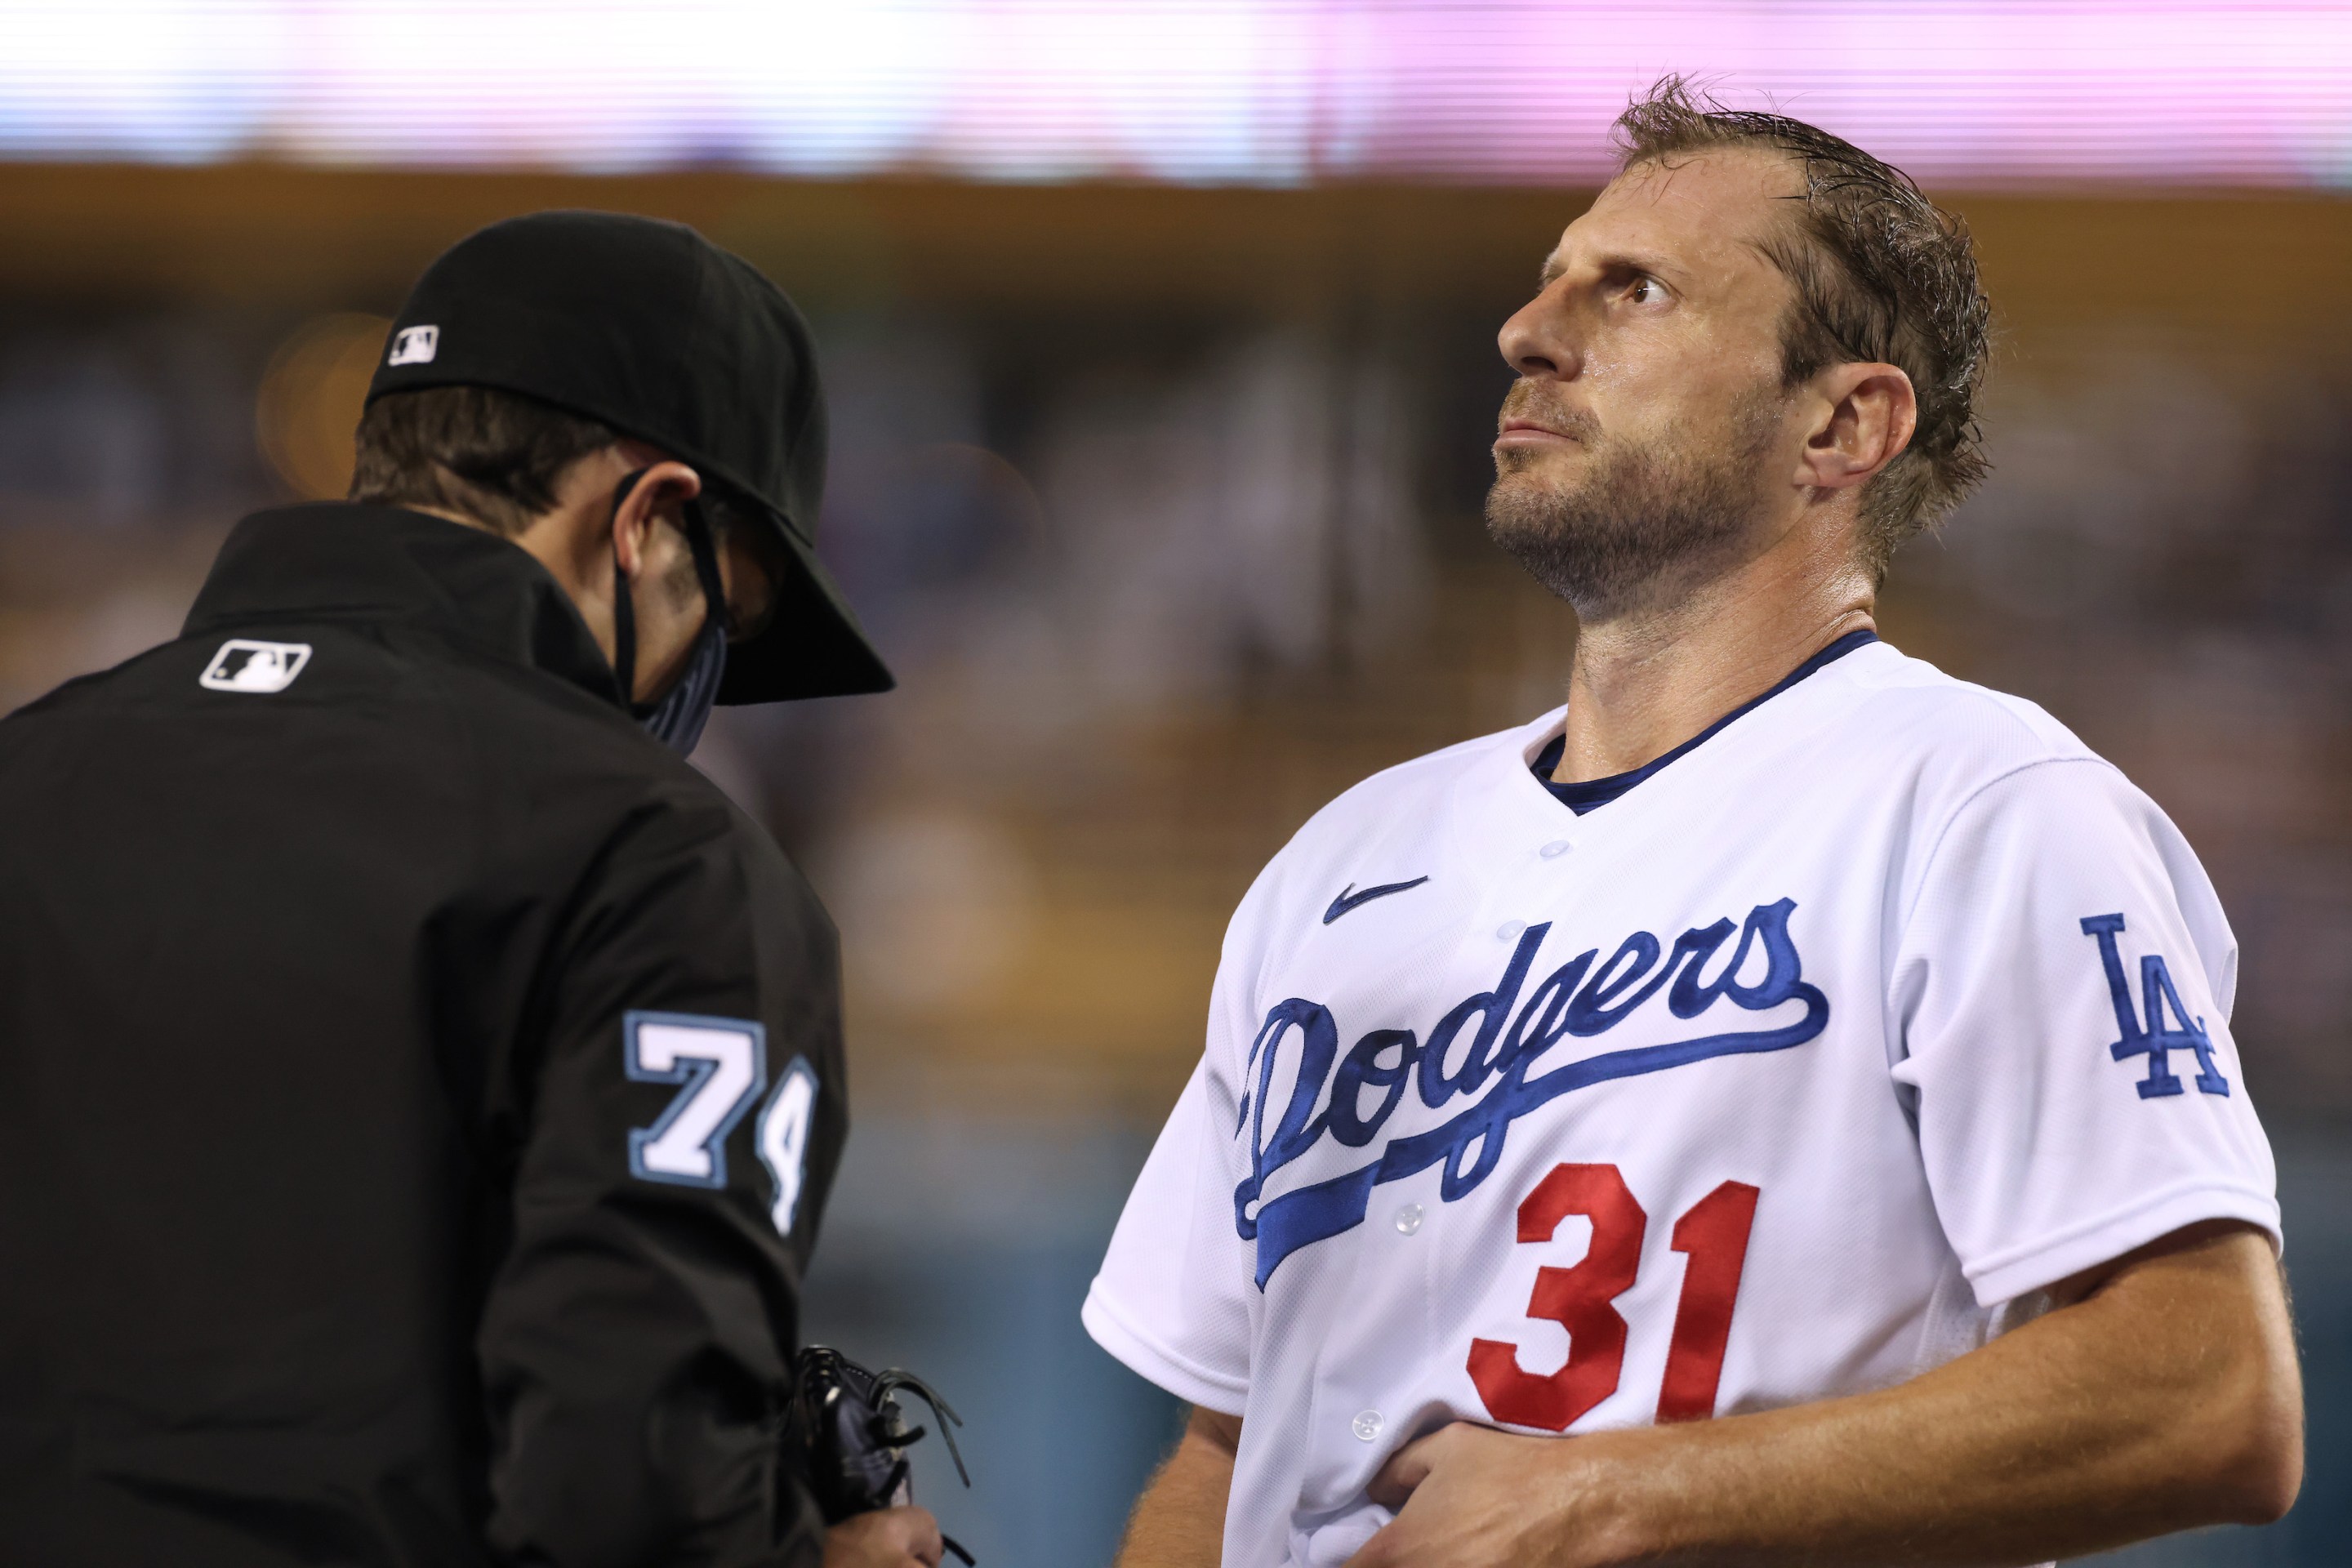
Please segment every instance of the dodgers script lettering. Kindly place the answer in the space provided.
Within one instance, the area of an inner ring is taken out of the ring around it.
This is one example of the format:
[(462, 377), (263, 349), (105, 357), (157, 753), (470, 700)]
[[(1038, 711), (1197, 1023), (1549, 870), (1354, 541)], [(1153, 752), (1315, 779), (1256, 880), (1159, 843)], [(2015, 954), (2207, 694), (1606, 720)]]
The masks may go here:
[[(1363, 1223), (1373, 1187), (1444, 1163), (1440, 1196), (1449, 1204), (1475, 1189), (1496, 1168), (1510, 1123), (1564, 1094), (1599, 1083), (1675, 1068), (1717, 1057), (1784, 1050), (1819, 1037), (1831, 1016), (1826, 995), (1801, 979), (1801, 960), (1789, 929), (1793, 900), (1754, 907), (1741, 926), (1727, 919), (1683, 932), (1668, 950), (1651, 931), (1634, 931), (1596, 969), (1600, 949), (1586, 950), (1551, 971), (1519, 1001), (1550, 925), (1537, 924), (1525, 931), (1496, 986), (1456, 1004), (1420, 1040), (1412, 1029), (1381, 1028), (1363, 1035), (1341, 1058), (1338, 1022), (1322, 1003), (1291, 997), (1270, 1009), (1249, 1053), (1255, 1088), (1244, 1095), (1235, 1136), (1251, 1136), (1251, 1174), (1234, 1193), (1239, 1237), (1256, 1243), (1256, 1282), (1261, 1289), (1286, 1256)], [(1724, 1000), (1754, 1014), (1801, 1003), (1803, 1016), (1776, 1026), (1727, 1031), (1581, 1058), (1536, 1076), (1531, 1070), (1564, 1039), (1598, 1037), (1616, 1027), (1662, 993), (1674, 1019), (1696, 1020)], [(1380, 1154), (1344, 1174), (1262, 1199), (1270, 1178), (1328, 1138), (1346, 1148), (1370, 1144), (1410, 1092), (1433, 1110), (1466, 1097), (1472, 1103), (1434, 1128), (1390, 1141)], [(1295, 1037), (1298, 1054), (1296, 1081), (1270, 1131), (1266, 1126), (1278, 1060)], [(1707, 979), (1705, 971), (1737, 931), (1738, 940), (1727, 961)], [(1759, 950), (1763, 973), (1750, 984), (1739, 979)]]

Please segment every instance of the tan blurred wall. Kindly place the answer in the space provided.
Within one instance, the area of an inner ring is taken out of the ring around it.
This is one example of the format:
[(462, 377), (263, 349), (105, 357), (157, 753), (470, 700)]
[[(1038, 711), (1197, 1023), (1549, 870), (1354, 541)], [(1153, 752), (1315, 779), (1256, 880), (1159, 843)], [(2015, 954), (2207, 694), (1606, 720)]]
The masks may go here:
[[(1558, 191), (1348, 186), (1287, 191), (1118, 186), (979, 186), (930, 182), (790, 183), (722, 173), (614, 177), (331, 171), (260, 164), (198, 168), (0, 164), (0, 291), (66, 300), (243, 300), (296, 307), (393, 303), (432, 255), (471, 228), (517, 212), (572, 205), (634, 211), (692, 223), (821, 297), (878, 296), (955, 307), (1124, 303), (1300, 306), (1338, 298), (1421, 303), (1510, 296), (1530, 281), (1546, 248), (1589, 195)], [(2352, 279), (2352, 202), (2335, 195), (2060, 195), (1949, 197), (1975, 229), (1996, 303), (2017, 344), (2121, 318), (2158, 317), (2269, 339), (2346, 331), (2340, 301)]]

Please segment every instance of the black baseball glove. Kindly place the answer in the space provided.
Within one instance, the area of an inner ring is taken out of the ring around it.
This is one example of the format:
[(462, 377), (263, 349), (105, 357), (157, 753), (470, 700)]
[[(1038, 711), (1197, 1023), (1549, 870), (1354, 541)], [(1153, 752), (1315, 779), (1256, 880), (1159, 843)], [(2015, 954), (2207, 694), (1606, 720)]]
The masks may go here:
[[(808, 1346), (798, 1356), (794, 1424), (815, 1497), (828, 1525), (862, 1513), (911, 1503), (910, 1466), (904, 1450), (927, 1434), (924, 1427), (908, 1426), (896, 1400), (901, 1390), (915, 1394), (930, 1406), (964, 1486), (971, 1486), (950, 1428), (962, 1424), (953, 1409), (922, 1380), (899, 1368), (873, 1373), (829, 1347)], [(970, 1566), (975, 1560), (959, 1542), (943, 1536), (945, 1547)]]

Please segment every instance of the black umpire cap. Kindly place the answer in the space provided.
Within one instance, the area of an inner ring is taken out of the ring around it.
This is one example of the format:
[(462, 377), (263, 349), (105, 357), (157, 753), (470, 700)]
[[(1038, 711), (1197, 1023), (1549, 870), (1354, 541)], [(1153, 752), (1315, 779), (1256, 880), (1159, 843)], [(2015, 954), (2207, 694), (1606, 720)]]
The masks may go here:
[(896, 683), (814, 550), (827, 451), (826, 412), (807, 326), (789, 298), (756, 268), (682, 225), (621, 214), (557, 210), (502, 221), (461, 240), (430, 266), (401, 309), (367, 397), (446, 385), (478, 385), (522, 395), (593, 419), (690, 464), (719, 491), (763, 517), (775, 528), (792, 563), (766, 631), (730, 648), (718, 702), (738, 704), (887, 690)]

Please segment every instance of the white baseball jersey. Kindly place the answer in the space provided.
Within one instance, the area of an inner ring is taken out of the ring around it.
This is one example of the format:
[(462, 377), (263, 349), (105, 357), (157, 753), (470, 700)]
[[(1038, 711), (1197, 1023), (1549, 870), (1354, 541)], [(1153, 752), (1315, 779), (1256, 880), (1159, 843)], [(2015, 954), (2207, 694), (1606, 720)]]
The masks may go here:
[(1093, 1337), (1141, 1374), (1196, 1405), (1245, 1417), (1224, 1533), (1229, 1565), (1339, 1564), (1390, 1517), (1364, 1489), (1396, 1447), (1455, 1418), (1536, 1434), (1585, 1431), (1785, 1406), (1896, 1384), (1975, 1347), (2033, 1310), (2035, 1291), (2198, 1220), (2235, 1217), (2278, 1235), (2273, 1169), (2227, 1027), (2237, 956), (2223, 913), (2191, 850), (2156, 805), (2035, 705), (1953, 679), (1862, 633), (1838, 642), (1778, 689), (1637, 775), (1556, 792), (1530, 768), (1561, 731), (1562, 713), (1407, 763), (1352, 788), (1310, 820), (1257, 879), (1229, 928), (1203, 1056), (1139, 1179), (1083, 1312)]

